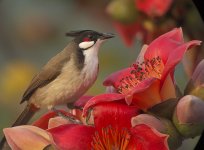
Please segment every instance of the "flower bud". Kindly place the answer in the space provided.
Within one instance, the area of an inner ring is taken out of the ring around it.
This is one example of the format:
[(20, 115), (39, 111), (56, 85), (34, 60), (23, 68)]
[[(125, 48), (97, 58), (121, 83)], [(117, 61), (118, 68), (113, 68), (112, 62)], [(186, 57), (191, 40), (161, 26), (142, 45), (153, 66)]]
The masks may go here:
[(194, 72), (193, 71), (192, 80), (193, 80), (195, 85), (200, 85), (204, 83), (204, 58), (197, 66)]
[(114, 19), (120, 22), (125, 23), (132, 23), (136, 20), (137, 16), (137, 12), (135, 8), (134, 1), (132, 0), (115, 0), (111, 2), (110, 3), (107, 8), (107, 13)]
[(141, 114), (137, 116), (132, 118), (131, 122), (132, 126), (134, 126), (140, 124), (145, 124), (153, 128), (154, 128), (161, 133), (168, 134), (169, 136), (168, 140), (168, 144), (170, 148), (170, 149), (174, 149), (178, 148), (181, 144), (182, 143), (182, 139), (180, 135), (177, 131), (172, 122), (166, 119), (162, 118), (155, 117), (151, 115), (147, 114)]
[(200, 135), (204, 128), (204, 101), (203, 101), (199, 98), (192, 95), (187, 95), (182, 98), (181, 98), (176, 107), (173, 117), (173, 121), (175, 125), (178, 130), (184, 137), (188, 138), (192, 138), (196, 136)]
[(188, 94), (196, 96), (202, 99), (204, 99), (204, 60), (202, 60), (197, 66), (192, 76), (190, 81), (189, 82), (185, 90), (185, 94)]

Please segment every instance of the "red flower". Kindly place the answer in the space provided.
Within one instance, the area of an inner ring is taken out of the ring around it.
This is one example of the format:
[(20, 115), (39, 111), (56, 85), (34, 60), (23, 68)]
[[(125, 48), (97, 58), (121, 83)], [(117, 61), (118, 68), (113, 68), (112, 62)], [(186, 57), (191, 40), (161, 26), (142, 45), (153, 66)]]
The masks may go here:
[(135, 22), (137, 23), (127, 24), (125, 24), (117, 22), (116, 22), (112, 24), (114, 25), (114, 26), (117, 31), (121, 36), (127, 46), (132, 46), (134, 38), (136, 37), (134, 36), (141, 34), (139, 35), (143, 36), (143, 32), (145, 32), (139, 23)]
[[(54, 121), (53, 123), (53, 120), (57, 117), (59, 116), (55, 113), (57, 112), (51, 111), (47, 113), (42, 116), (37, 120), (35, 122), (34, 121), (32, 125), (40, 128), (45, 130), (54, 126), (57, 126), (55, 125), (54, 124), (58, 123)], [(59, 111), (66, 116), (73, 117), (71, 118), (80, 119), (78, 118), (77, 118), (73, 115), (72, 114), (67, 112), (63, 110), (56, 110)], [(65, 124), (65, 120), (57, 118), (58, 120), (58, 121), (59, 124), (57, 125), (61, 124)], [(67, 123), (69, 123), (68, 119), (66, 122)]]
[(73, 149), (77, 150), (86, 149), (97, 149), (95, 150), (102, 149), (127, 149), (131, 150), (136, 149), (142, 149), (140, 150), (146, 149), (157, 150), (159, 149), (164, 150), (168, 149), (167, 144), (167, 136), (156, 131), (156, 130), (149, 127), (143, 124), (135, 126), (136, 127), (131, 127), (131, 118), (138, 114), (136, 107), (132, 106), (133, 107), (120, 103), (101, 103), (99, 102), (92, 105), (88, 105), (90, 106), (86, 109), (93, 108), (94, 126), (79, 125), (75, 124), (70, 124), (64, 125), (54, 128), (48, 130), (51, 134), (54, 142), (59, 149)]
[(114, 73), (107, 77), (103, 84), (106, 86), (113, 86), (118, 92), (124, 96), (127, 103), (130, 104), (134, 104), (145, 110), (146, 109), (151, 107), (161, 102), (170, 98), (175, 98), (176, 96), (175, 88), (174, 83), (174, 75), (173, 77), (175, 67), (180, 61), (187, 50), (192, 46), (201, 44), (199, 43), (201, 42), (196, 40), (184, 43), (183, 36), (181, 28), (177, 28), (161, 36), (156, 39), (148, 46), (144, 46), (135, 64), (130, 67)]
[[(47, 145), (52, 144), (52, 139), (51, 135), (45, 130), (47, 129), (59, 126), (63, 124), (69, 124), (70, 122), (61, 117), (57, 117), (56, 113), (54, 112), (48, 112), (48, 113), (44, 115), (38, 120), (33, 123), (33, 125), (25, 125), (8, 128), (5, 128), (3, 131), (7, 140), (8, 143), (12, 150), (20, 150), (18, 149), (27, 150), (42, 149), (46, 147)], [(61, 110), (61, 114), (62, 113), (65, 115), (72, 116), (71, 114)]]
[[(55, 113), (51, 112), (42, 116), (39, 120), (34, 123), (35, 126), (28, 125), (20, 126), (9, 128), (4, 129), (5, 136), (9, 144), (14, 150), (21, 149), (32, 149), (37, 147), (41, 150), (49, 144), (52, 144), (54, 148), (61, 150), (73, 149), (77, 150), (86, 149), (125, 149), (129, 150), (136, 149), (145, 149), (158, 150), (156, 149), (166, 150), (168, 149), (167, 142), (167, 135), (162, 134), (157, 131), (149, 126), (142, 124), (131, 127), (131, 118), (139, 113), (138, 109), (134, 106), (129, 106), (122, 103), (117, 103), (109, 102), (103, 103), (97, 102), (94, 104), (88, 106), (85, 110), (93, 109), (94, 126), (86, 125), (72, 124), (68, 121), (64, 119), (59, 117), (55, 117)], [(49, 128), (46, 130), (40, 129), (42, 128)], [(65, 114), (70, 115), (69, 112)], [(18, 136), (23, 135), (25, 136)]]
[(81, 98), (77, 100), (74, 104), (75, 107), (79, 108), (83, 108), (87, 102), (89, 100), (94, 96), (87, 95), (83, 95), (85, 96), (79, 97)]
[[(32, 125), (40, 128), (46, 130), (54, 126), (56, 126), (60, 124), (65, 124), (65, 122), (63, 119), (58, 118), (58, 116), (55, 111), (51, 111), (47, 113), (40, 117), (38, 120), (34, 121)], [(84, 118), (82, 116), (82, 110), (80, 109), (72, 109), (72, 112), (70, 113), (63, 110), (56, 110), (62, 113), (63, 115), (71, 117), (76, 120), (78, 120), (82, 122), (85, 122)], [(83, 108), (87, 101), (93, 97), (94, 96), (89, 96), (85, 95), (85, 96), (80, 97), (80, 99), (74, 103), (74, 106), (79, 108)], [(57, 121), (54, 119), (57, 118)], [(66, 123), (68, 123), (68, 119), (67, 121)]]
[(167, 12), (170, 7), (172, 3), (172, 0), (161, 0), (163, 1), (159, 0), (135, 0), (135, 4), (138, 10), (142, 11), (142, 12), (151, 17), (158, 17), (162, 16)]

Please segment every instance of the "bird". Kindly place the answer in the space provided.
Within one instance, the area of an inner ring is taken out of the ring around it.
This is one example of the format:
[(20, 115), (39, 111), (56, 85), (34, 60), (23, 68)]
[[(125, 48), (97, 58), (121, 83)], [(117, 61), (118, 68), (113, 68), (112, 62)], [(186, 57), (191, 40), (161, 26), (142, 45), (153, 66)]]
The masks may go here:
[(94, 83), (97, 78), (98, 73), (99, 65), (98, 53), (102, 43), (108, 39), (113, 38), (115, 34), (109, 33), (101, 33), (96, 31), (90, 30), (79, 30), (75, 31), (71, 31), (66, 33), (65, 35), (73, 38), (64, 49), (48, 61), (38, 74), (35, 75), (30, 84), (23, 94), (20, 104), (26, 102), (28, 102), (24, 110), (12, 126), (16, 126), (26, 124), (39, 109), (44, 108), (53, 109), (56, 105), (67, 104), (72, 104), (80, 98)]

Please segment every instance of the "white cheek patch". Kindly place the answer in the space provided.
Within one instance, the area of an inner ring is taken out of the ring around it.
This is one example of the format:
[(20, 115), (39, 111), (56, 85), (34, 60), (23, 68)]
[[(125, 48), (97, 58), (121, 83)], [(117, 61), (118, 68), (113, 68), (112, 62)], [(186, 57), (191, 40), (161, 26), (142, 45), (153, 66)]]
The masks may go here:
[(81, 42), (79, 45), (79, 46), (81, 49), (85, 49), (89, 48), (94, 45), (94, 41), (87, 41), (85, 42)]

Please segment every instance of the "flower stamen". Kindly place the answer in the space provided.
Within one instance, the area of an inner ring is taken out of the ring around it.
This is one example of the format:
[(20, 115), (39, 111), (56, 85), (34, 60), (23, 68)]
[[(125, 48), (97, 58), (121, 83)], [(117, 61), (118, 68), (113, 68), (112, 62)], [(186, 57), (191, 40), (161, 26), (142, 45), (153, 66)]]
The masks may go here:
[(148, 59), (141, 63), (138, 62), (132, 65), (131, 68), (132, 69), (129, 75), (125, 77), (124, 77), (120, 80), (120, 84), (117, 89), (119, 93), (126, 94), (129, 92), (141, 82), (144, 80), (152, 77), (160, 79), (161, 78), (164, 67), (164, 65), (160, 57), (159, 56), (155, 58), (153, 58), (150, 60), (148, 60)]
[(127, 147), (129, 143), (130, 135), (127, 129), (124, 129), (120, 130), (116, 128), (108, 127), (102, 129), (101, 133), (100, 135), (97, 131), (95, 134), (93, 138), (92, 146), (93, 150), (126, 150)]

